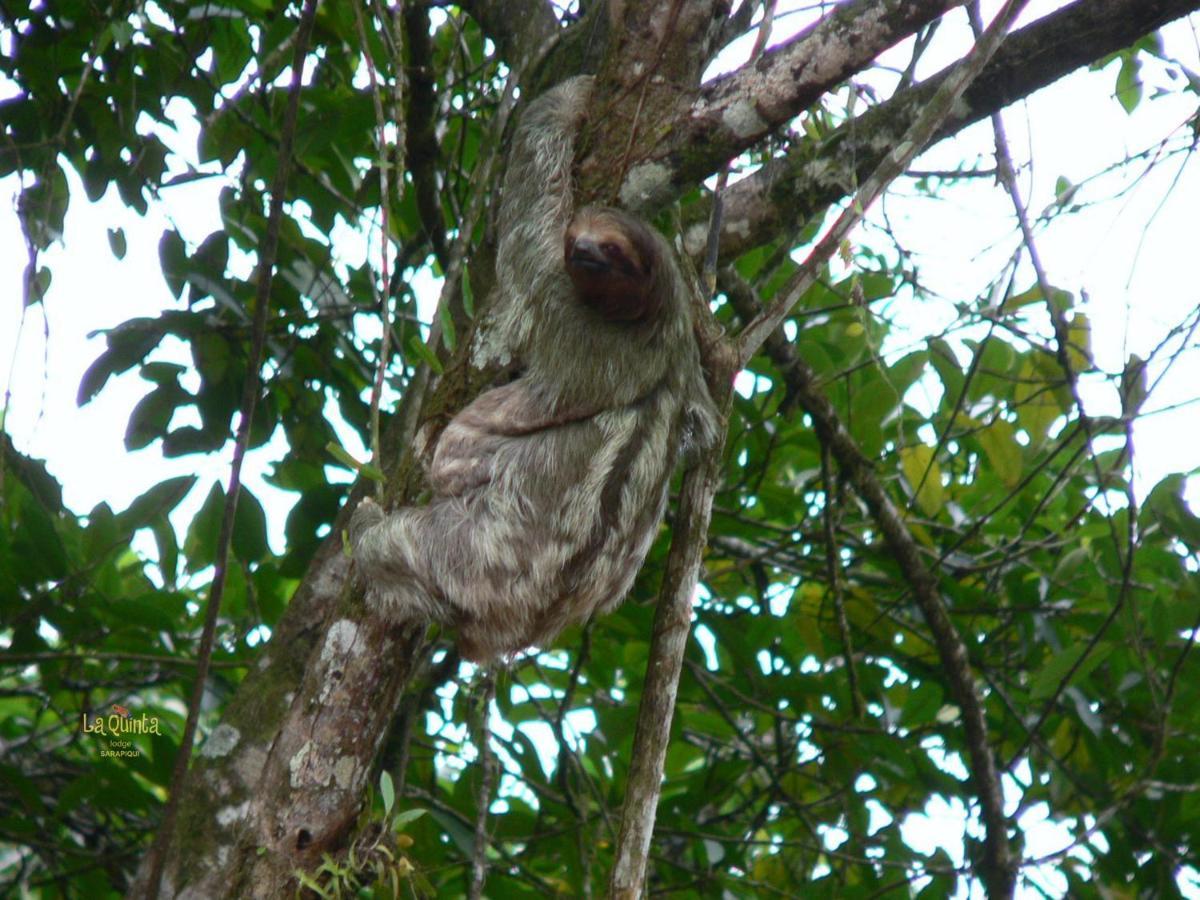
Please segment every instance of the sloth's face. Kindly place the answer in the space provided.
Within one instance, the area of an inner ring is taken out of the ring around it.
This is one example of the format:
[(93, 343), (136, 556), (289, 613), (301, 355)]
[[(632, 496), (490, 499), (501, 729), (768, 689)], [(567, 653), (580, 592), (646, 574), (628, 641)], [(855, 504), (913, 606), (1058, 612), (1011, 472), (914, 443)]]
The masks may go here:
[(641, 322), (655, 315), (661, 306), (661, 297), (657, 296), (655, 267), (659, 263), (656, 244), (640, 222), (616, 210), (586, 207), (579, 212), (568, 226), (564, 238), (564, 264), (581, 302), (607, 320), (617, 322)]

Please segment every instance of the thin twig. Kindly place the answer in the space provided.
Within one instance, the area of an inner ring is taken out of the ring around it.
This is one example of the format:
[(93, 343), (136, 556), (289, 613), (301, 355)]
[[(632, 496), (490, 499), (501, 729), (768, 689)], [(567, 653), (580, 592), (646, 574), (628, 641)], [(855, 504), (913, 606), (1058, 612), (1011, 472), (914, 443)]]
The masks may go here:
[[(371, 395), (370, 412), (371, 446), (371, 459), (374, 464), (380, 465), (382, 451), (380, 435), (380, 407), (385, 377), (390, 359), (392, 327), (390, 261), (389, 257), (390, 239), (389, 216), (391, 203), (390, 178), (390, 162), (388, 158), (386, 136), (386, 124), (375, 62), (371, 51), (360, 4), (353, 2), (356, 26), (370, 81), (370, 92), (376, 117), (380, 192), (380, 242), (382, 294), (379, 298), (381, 320), (383, 326)], [(404, 179), (400, 173), (397, 202), (401, 199)], [(402, 77), (402, 67), (395, 74), (398, 87)]]
[(835, 501), (835, 487), (836, 479), (833, 473), (829, 443), (818, 433), (821, 446), (821, 474), (824, 493), (822, 516), (824, 535), (827, 588), (833, 597), (836, 617), (848, 679), (851, 711), (854, 719), (861, 720), (863, 710), (863, 700), (860, 689), (853, 643), (845, 607), (845, 600), (838, 546), (836, 540), (836, 518), (838, 505)]
[[(685, 649), (690, 631), (691, 606), (698, 579), (701, 558), (711, 514), (711, 501), (720, 480), (725, 428), (721, 430), (717, 445), (685, 473), (680, 493), (680, 510), (672, 537), (663, 586), (656, 610), (650, 652), (634, 739), (621, 826), (611, 878), (609, 896), (621, 900), (634, 900), (642, 895), (656, 809)], [(731, 393), (727, 392), (722, 411), (727, 415)]]

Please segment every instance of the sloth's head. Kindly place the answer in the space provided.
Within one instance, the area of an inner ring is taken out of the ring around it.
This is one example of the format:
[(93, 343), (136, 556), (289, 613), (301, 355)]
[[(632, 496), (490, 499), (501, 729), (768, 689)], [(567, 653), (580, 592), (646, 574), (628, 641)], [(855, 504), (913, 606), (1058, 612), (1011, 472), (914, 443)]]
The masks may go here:
[(660, 242), (645, 224), (630, 215), (611, 208), (587, 207), (578, 211), (566, 229), (564, 240), (564, 259), (566, 270), (582, 303), (607, 320), (615, 322), (642, 322), (654, 318), (663, 307), (666, 279), (662, 277), (663, 260)]

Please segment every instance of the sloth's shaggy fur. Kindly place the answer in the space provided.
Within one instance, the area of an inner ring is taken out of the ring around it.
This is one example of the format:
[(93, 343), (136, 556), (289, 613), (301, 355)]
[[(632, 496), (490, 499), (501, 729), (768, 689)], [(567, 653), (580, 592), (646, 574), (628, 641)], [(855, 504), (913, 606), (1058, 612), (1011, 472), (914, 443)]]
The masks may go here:
[(490, 322), (473, 350), (476, 364), (515, 364), (521, 374), (512, 382), (485, 392), (451, 420), (437, 441), (428, 475), (434, 497), (425, 508), (404, 508), (387, 515), (369, 500), (356, 509), (350, 529), (355, 562), (378, 609), (394, 619), (434, 619), (456, 627), (464, 657), (485, 662), (551, 641), (564, 627), (615, 607), (626, 595), (652, 543), (664, 513), (669, 478), (684, 442), (704, 446), (714, 439), (717, 417), (702, 375), (688, 308), (688, 291), (670, 247), (658, 232), (623, 212), (605, 209), (573, 210), (571, 173), (575, 137), (592, 86), (587, 77), (567, 81), (531, 103), (515, 134), (501, 200), (496, 296)]

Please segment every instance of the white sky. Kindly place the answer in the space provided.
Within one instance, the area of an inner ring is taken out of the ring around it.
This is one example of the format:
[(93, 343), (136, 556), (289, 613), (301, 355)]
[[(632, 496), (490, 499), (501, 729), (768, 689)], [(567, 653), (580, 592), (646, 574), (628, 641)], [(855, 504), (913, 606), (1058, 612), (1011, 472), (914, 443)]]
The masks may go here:
[[(229, 452), (164, 461), (157, 446), (128, 453), (122, 439), (131, 409), (150, 387), (133, 373), (117, 377), (86, 407), (75, 407), (81, 375), (105, 347), (91, 332), (176, 306), (161, 277), (156, 246), (167, 223), (173, 220), (193, 247), (219, 226), (216, 201), (220, 177), (170, 189), (144, 219), (127, 210), (112, 191), (97, 204), (87, 203), (77, 177), (68, 169), (73, 198), (63, 241), (40, 257), (55, 277), (46, 302), (21, 319), (24, 243), (15, 213), (16, 177), (0, 180), (0, 290), (0, 362), (0, 388), (13, 390), (6, 428), (21, 451), (46, 461), (72, 509), (83, 514), (102, 501), (120, 510), (143, 491), (173, 474), (200, 474), (199, 486), (173, 519), (183, 529), (214, 480), (226, 482)], [(1053, 284), (1088, 297), (1096, 362), (1106, 372), (1119, 372), (1131, 351), (1144, 356), (1200, 302), (1199, 285), (1191, 270), (1200, 240), (1200, 165), (1173, 160), (1149, 172), (1127, 195), (1058, 221), (1041, 234), (1039, 248)], [(1196, 95), (1153, 96), (1158, 85), (1176, 89), (1159, 63), (1147, 61), (1145, 99), (1131, 116), (1112, 98), (1116, 69), (1072, 75), (1004, 113), (1016, 164), (1035, 159), (1035, 167), (1022, 170), (1021, 185), (1034, 213), (1050, 205), (1059, 175), (1076, 183), (1179, 129), (1196, 111)], [(1009, 201), (989, 181), (948, 189), (937, 202), (913, 197), (903, 184), (884, 203), (904, 245), (917, 254), (924, 282), (950, 301), (970, 302), (1013, 251), (1017, 240)], [(1142, 417), (1136, 428), (1138, 487), (1142, 497), (1165, 473), (1200, 469), (1200, 431), (1195, 424), (1200, 368), (1194, 349), (1161, 383), (1145, 409), (1168, 411)], [(918, 158), (917, 169), (949, 168), (977, 155), (983, 167), (991, 166), (991, 128), (984, 122)], [(282, 521), (294, 497), (267, 488), (262, 479), (280, 444), (251, 453), (245, 472), (246, 484), (266, 505), (274, 550), (282, 550)], [(951, 320), (954, 311), (900, 297), (887, 310), (914, 329), (930, 329)], [(1186, 20), (1164, 31), (1167, 54), (1200, 73), (1196, 34)], [(1090, 413), (1116, 413), (1115, 394), (1098, 379), (1085, 392)], [(124, 228), (129, 252), (119, 263), (109, 250), (106, 232), (111, 226)], [(964, 14), (957, 10), (942, 28), (960, 47), (969, 39)], [(1112, 179), (1082, 192), (1082, 201), (1114, 195), (1126, 181)], [(1030, 847), (1053, 847), (1054, 827), (1035, 840), (1038, 825), (1028, 820)], [(194, 156), (195, 128), (180, 126), (187, 136), (173, 143), (179, 152)], [(776, 33), (780, 39), (799, 25), (799, 17), (781, 16)], [(167, 345), (160, 357), (188, 363), (184, 346)], [(362, 260), (362, 240), (348, 235), (345, 254)], [(1025, 22), (1059, 4), (1033, 2)], [(962, 810), (930, 810), (936, 818), (962, 820)], [(913, 831), (910, 843), (936, 839), (937, 830)], [(1052, 895), (1064, 888), (1049, 872), (1044, 883)], [(1193, 477), (1188, 497), (1200, 507), (1200, 486)], [(884, 250), (876, 231), (856, 238)], [(947, 48), (922, 74), (945, 63)], [(900, 50), (888, 57), (902, 66), (908, 57)]]

